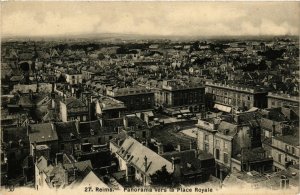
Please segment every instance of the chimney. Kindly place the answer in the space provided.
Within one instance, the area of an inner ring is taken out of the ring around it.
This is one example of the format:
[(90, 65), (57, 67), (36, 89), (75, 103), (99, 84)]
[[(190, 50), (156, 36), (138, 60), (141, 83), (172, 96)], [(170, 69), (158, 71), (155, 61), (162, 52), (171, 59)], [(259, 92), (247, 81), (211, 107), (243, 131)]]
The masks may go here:
[(104, 126), (103, 122), (103, 118), (101, 118), (103, 117), (99, 118), (99, 121), (102, 128)]
[(56, 157), (55, 162), (57, 166), (59, 164), (57, 163), (62, 163), (63, 165), (63, 153), (56, 153)]
[(179, 144), (178, 143), (176, 151), (177, 150), (179, 153), (181, 150), (181, 145)]
[(27, 132), (27, 135), (28, 137), (31, 130), (31, 126), (27, 124), (27, 130), (26, 128)]
[(128, 128), (128, 119), (125, 115), (123, 118), (123, 124), (125, 129)]
[(172, 164), (173, 174), (175, 178), (175, 180), (180, 178), (181, 173), (181, 169), (180, 164), (181, 161), (179, 157), (172, 157), (171, 160), (172, 160)]
[(236, 114), (234, 116), (234, 121), (237, 123), (239, 123), (239, 116), (240, 115)]
[(273, 121), (272, 128), (272, 136), (275, 136), (276, 135), (275, 126), (276, 128), (275, 122), (276, 121)]
[(55, 108), (55, 100), (53, 98), (51, 101), (51, 106), (54, 110)]
[(163, 148), (163, 144), (162, 143), (158, 143), (157, 145), (158, 149), (158, 154), (160, 155), (164, 153)]
[(194, 149), (193, 148), (193, 142), (194, 141), (190, 140), (190, 150)]
[(145, 170), (144, 170), (146, 174), (147, 169), (147, 165), (148, 167), (147, 162), (147, 157), (145, 155), (144, 160), (144, 166)]
[(75, 123), (76, 129), (79, 134), (79, 126), (80, 122), (77, 118), (75, 121)]

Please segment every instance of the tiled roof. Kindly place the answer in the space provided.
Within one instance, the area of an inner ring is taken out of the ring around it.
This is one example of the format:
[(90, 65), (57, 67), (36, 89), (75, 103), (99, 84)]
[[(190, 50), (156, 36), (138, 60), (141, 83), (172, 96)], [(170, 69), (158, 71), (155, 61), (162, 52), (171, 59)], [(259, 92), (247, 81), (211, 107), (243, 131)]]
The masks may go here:
[(79, 125), (79, 132), (81, 137), (87, 137), (91, 136), (91, 128), (94, 132), (94, 135), (98, 135), (97, 136), (102, 132), (100, 132), (101, 130), (101, 126), (100, 121), (96, 120), (97, 121), (85, 122), (81, 122)]
[(231, 136), (235, 135), (236, 133), (236, 131), (237, 125), (224, 121), (221, 121), (218, 128), (218, 132), (224, 135)]
[(73, 169), (75, 166), (79, 171), (83, 171), (88, 168), (94, 169), (93, 168), (90, 160), (85, 160), (87, 161), (82, 161), (66, 164), (64, 164), (63, 167), (68, 170), (71, 169)]
[(64, 141), (70, 140), (77, 139), (79, 138), (76, 125), (76, 121), (71, 121), (69, 122), (58, 122), (54, 123), (55, 128), (58, 136), (59, 138), (59, 140)]
[(30, 143), (32, 143), (37, 142), (37, 143), (50, 141), (54, 141), (58, 140), (58, 137), (56, 132), (52, 127), (51, 123), (44, 123), (42, 124), (31, 124), (30, 127), (29, 137)]
[(68, 108), (79, 107), (85, 107), (86, 105), (85, 103), (80, 100), (76, 98), (70, 97), (71, 98), (66, 98), (65, 101), (64, 101)]
[(178, 152), (177, 151), (168, 153), (164, 153), (162, 156), (167, 159), (167, 160), (172, 161), (172, 157), (176, 158), (180, 158), (180, 161), (181, 169), (183, 172), (184, 173), (196, 172), (200, 171), (201, 167), (201, 160), (197, 158), (196, 157), (195, 150), (187, 150)]
[(8, 143), (10, 141), (16, 142), (16, 143), (21, 139), (25, 141), (28, 140), (27, 135), (26, 127), (14, 127), (10, 128), (6, 128), (2, 130), (3, 132), (3, 138), (2, 138), (4, 142)]
[[(153, 174), (164, 166), (166, 166), (167, 171), (171, 173), (173, 171), (172, 167), (172, 163), (159, 155), (150, 149), (146, 147), (133, 138), (131, 137), (127, 137), (124, 141), (117, 153), (124, 159), (129, 162), (141, 171), (145, 173), (149, 176)], [(145, 172), (144, 158), (147, 157), (147, 169)]]

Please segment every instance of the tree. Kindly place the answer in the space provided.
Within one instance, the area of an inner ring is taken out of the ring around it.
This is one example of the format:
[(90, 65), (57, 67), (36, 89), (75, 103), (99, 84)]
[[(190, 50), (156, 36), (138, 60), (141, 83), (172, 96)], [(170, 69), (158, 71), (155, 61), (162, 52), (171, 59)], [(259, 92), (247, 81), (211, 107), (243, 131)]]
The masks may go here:
[(173, 181), (173, 175), (167, 171), (166, 166), (165, 164), (161, 169), (156, 171), (154, 174), (150, 175), (151, 180), (151, 184), (153, 185), (164, 186), (168, 186), (172, 185)]

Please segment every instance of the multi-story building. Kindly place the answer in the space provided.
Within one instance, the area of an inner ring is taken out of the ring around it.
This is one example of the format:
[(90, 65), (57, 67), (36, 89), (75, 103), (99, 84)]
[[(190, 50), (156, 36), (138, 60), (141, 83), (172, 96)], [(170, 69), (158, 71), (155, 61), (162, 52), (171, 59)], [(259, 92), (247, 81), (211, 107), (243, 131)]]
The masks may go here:
[(89, 119), (89, 106), (84, 102), (78, 99), (73, 97), (68, 97), (70, 98), (66, 98), (61, 101), (60, 102), (60, 116), (62, 121), (65, 122), (73, 120), (86, 121), (90, 120)]
[(155, 102), (157, 107), (168, 108), (187, 108), (191, 111), (194, 112), (198, 112), (202, 110), (204, 106), (204, 103), (205, 89), (204, 85), (197, 83), (190, 83), (184, 82), (180, 80), (163, 80), (162, 85), (155, 94)]
[[(258, 167), (254, 164), (258, 162), (266, 166), (265, 171), (272, 162), (270, 158), (265, 158), (265, 154), (262, 154), (262, 158), (254, 160), (248, 157), (244, 151), (247, 149), (249, 154), (253, 150), (258, 148), (262, 149), (261, 146), (260, 134), (261, 134), (258, 122), (249, 118), (248, 122), (241, 118), (248, 118), (237, 114), (234, 118), (221, 118), (203, 119), (199, 119), (197, 126), (198, 126), (197, 137), (197, 145), (198, 149), (206, 152), (213, 155), (215, 159), (216, 163), (216, 176), (222, 178), (235, 167), (235, 169), (237, 165), (239, 170), (246, 169), (255, 169)], [(249, 162), (255, 162), (250, 168), (245, 165), (245, 160), (247, 156)]]
[(125, 171), (126, 175), (125, 174), (125, 179), (130, 182), (134, 181), (138, 181), (142, 183), (142, 184), (146, 186), (151, 184), (151, 175), (155, 174), (158, 171), (164, 166), (166, 166), (166, 170), (170, 173), (174, 173), (174, 165), (169, 161), (156, 153), (133, 138), (129, 136), (123, 141), (124, 142), (119, 144), (114, 142), (110, 142), (110, 148), (111, 152), (115, 154), (119, 162), (119, 169)]
[(267, 91), (263, 88), (252, 88), (245, 86), (237, 86), (229, 84), (225, 84), (209, 82), (206, 82), (206, 90), (207, 96), (211, 99), (207, 100), (210, 101), (209, 106), (216, 108), (222, 111), (227, 112), (231, 112), (232, 108), (237, 109), (242, 109), (246, 110), (253, 107), (262, 108), (267, 108)]
[[(46, 189), (52, 189), (63, 188), (72, 186), (79, 185), (91, 171), (93, 168), (89, 160), (86, 161), (76, 162), (71, 158), (67, 155), (58, 153), (54, 164), (49, 164), (48, 160), (43, 156), (40, 157), (35, 164), (35, 190)], [(97, 181), (92, 181), (95, 182)]]
[(267, 96), (268, 104), (268, 108), (274, 108), (287, 106), (294, 107), (298, 107), (299, 109), (299, 96), (293, 96), (286, 94), (281, 94), (269, 92)]
[(123, 88), (107, 89), (106, 94), (110, 97), (114, 98), (120, 101), (124, 102), (128, 112), (138, 111), (145, 110), (150, 110), (154, 109), (154, 93), (152, 90), (140, 87), (137, 87), (133, 88)]
[(117, 100), (113, 98), (105, 96), (101, 96), (103, 97), (97, 98), (95, 106), (96, 107), (95, 112), (96, 110), (96, 114), (100, 115), (103, 118), (109, 119), (114, 118), (119, 118), (123, 116), (126, 109), (126, 107), (123, 102)]
[(71, 85), (77, 84), (81, 84), (82, 82), (82, 74), (80, 73), (74, 72), (70, 72), (70, 71), (66, 73), (65, 74), (66, 78), (66, 82), (70, 84)]
[(40, 158), (38, 157), (42, 156), (37, 153), (42, 153), (42, 151), (47, 151), (49, 148), (49, 155), (43, 155), (48, 157), (48, 159), (53, 158), (54, 158), (56, 153), (57, 153), (59, 148), (58, 145), (58, 136), (54, 128), (53, 129), (54, 125), (53, 123), (42, 123), (38, 124), (31, 124), (27, 126), (28, 136), (29, 136), (30, 148), (30, 155), (31, 155), (35, 158)]
[(275, 170), (283, 170), (287, 168), (288, 166), (293, 165), (299, 165), (300, 146), (299, 145), (299, 135), (298, 133), (295, 135), (290, 135), (274, 136), (272, 139), (271, 150), (271, 154), (273, 158), (274, 162), (273, 164)]

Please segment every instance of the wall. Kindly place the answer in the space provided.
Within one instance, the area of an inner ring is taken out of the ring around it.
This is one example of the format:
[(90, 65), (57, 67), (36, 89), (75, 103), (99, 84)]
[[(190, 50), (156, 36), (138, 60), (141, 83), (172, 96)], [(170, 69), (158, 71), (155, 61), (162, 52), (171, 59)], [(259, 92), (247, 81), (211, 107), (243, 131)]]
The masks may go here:
[[(227, 167), (231, 167), (231, 163), (232, 149), (232, 141), (228, 139), (226, 139), (222, 136), (220, 136), (217, 134), (216, 133), (215, 140), (215, 144), (217, 144), (217, 140), (219, 140), (219, 146), (216, 146), (215, 149), (219, 149), (220, 153), (219, 159), (216, 159), (216, 151), (215, 154), (215, 158), (216, 162), (217, 162), (226, 166)], [(224, 162), (224, 153), (226, 153), (228, 158), (227, 163)]]
[(67, 113), (67, 109), (66, 104), (65, 104), (62, 102), (60, 102), (60, 113), (61, 119), (63, 122), (67, 122), (67, 116), (68, 118)]

